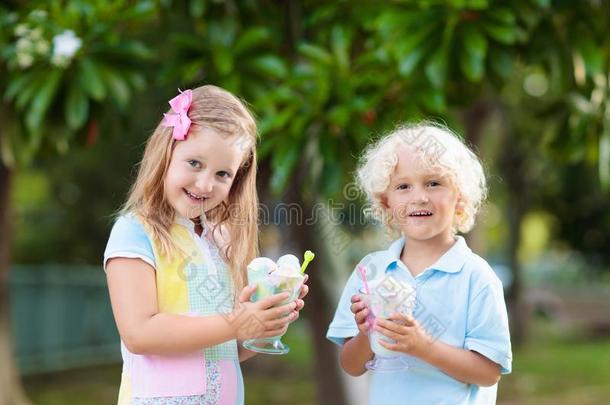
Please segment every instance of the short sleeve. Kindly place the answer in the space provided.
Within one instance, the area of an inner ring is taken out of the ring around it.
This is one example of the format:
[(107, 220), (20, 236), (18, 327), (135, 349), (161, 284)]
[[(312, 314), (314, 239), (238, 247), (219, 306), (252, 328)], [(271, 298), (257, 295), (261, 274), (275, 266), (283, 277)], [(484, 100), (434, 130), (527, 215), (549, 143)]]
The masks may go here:
[(136, 258), (141, 259), (155, 268), (155, 262), (153, 249), (150, 239), (143, 226), (133, 215), (125, 215), (118, 218), (112, 228), (104, 254), (103, 263), (104, 271), (106, 271), (106, 266), (109, 259), (117, 257), (132, 258)]
[(342, 293), (333, 318), (329, 326), (326, 337), (335, 344), (342, 346), (346, 338), (350, 338), (356, 336), (359, 332), (354, 316), (350, 309), (352, 296), (358, 293), (361, 281), (360, 281), (357, 270), (354, 270), (347, 282)]
[(501, 366), (501, 374), (510, 374), (512, 367), (512, 356), (507, 312), (501, 283), (498, 281), (487, 285), (472, 298), (469, 304), (465, 344), (465, 348), (479, 353)]

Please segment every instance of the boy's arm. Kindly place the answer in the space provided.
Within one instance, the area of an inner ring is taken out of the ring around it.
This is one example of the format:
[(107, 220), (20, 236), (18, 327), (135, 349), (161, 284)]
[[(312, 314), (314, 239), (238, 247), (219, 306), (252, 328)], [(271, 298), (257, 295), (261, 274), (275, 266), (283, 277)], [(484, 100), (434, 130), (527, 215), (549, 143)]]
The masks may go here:
[(478, 385), (485, 387), (494, 385), (499, 381), (501, 374), (499, 365), (486, 357), (476, 352), (451, 346), (438, 340), (434, 340), (430, 345), (428, 350), (418, 357), (427, 362), (433, 365), (454, 378), (465, 383)]
[(374, 355), (370, 347), (368, 336), (362, 333), (360, 333), (352, 338), (348, 338), (341, 348), (340, 355), (340, 363), (345, 372), (353, 376), (360, 376), (366, 372), (365, 363), (372, 359)]
[(388, 320), (378, 319), (375, 328), (384, 335), (397, 341), (394, 343), (388, 343), (380, 340), (380, 344), (388, 349), (403, 352), (417, 357), (441, 370), (452, 377), (467, 384), (473, 384), (481, 386), (491, 386), (499, 381), (501, 373), (501, 366), (477, 352), (455, 347), (431, 338), (415, 319), (399, 314), (393, 314)]

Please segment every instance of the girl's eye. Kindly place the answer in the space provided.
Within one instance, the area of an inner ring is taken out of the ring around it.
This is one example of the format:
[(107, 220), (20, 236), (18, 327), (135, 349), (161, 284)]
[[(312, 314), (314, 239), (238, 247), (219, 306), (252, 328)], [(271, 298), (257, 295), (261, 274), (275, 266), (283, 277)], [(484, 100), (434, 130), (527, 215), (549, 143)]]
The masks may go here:
[(217, 175), (218, 176), (224, 179), (227, 179), (231, 177), (229, 173), (225, 171), (220, 171), (216, 173)]
[(200, 168), (201, 166), (200, 162), (196, 160), (190, 159), (192, 160), (188, 160), (187, 162), (191, 167), (196, 168)]

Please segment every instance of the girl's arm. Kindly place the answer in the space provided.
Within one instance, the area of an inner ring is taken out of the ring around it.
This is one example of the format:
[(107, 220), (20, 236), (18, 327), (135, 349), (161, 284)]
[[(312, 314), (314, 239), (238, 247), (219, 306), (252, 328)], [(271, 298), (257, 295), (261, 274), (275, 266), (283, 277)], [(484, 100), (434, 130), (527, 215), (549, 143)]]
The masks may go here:
[(384, 335), (397, 341), (393, 344), (380, 340), (380, 344), (388, 349), (403, 352), (417, 357), (438, 368), (452, 377), (467, 384), (473, 384), (481, 386), (491, 386), (499, 381), (501, 373), (500, 366), (477, 352), (451, 346), (438, 340), (432, 339), (414, 318), (394, 313), (388, 320), (378, 318), (375, 328)]
[[(225, 317), (220, 315), (200, 317), (163, 313), (158, 311), (155, 271), (150, 265), (139, 259), (119, 258), (109, 259), (107, 266), (107, 281), (114, 315), (121, 338), (130, 351), (137, 354), (170, 354), (187, 353), (222, 343), (232, 339), (259, 336), (273, 336), (284, 332), (290, 320), (294, 318), (294, 314), (278, 319), (282, 315), (291, 312), (297, 305), (293, 302), (277, 308), (270, 308), (287, 298), (287, 294), (279, 294), (273, 297), (267, 302), (260, 301), (256, 303), (241, 303), (230, 316)], [(249, 336), (239, 336), (244, 333), (255, 335)], [(253, 332), (255, 326), (260, 328)]]

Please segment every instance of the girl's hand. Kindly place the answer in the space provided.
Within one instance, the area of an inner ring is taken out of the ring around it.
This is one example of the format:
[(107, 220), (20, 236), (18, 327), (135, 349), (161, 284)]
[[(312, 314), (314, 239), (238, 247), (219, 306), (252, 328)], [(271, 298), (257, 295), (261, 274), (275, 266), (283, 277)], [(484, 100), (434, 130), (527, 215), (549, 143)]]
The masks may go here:
[(309, 276), (306, 274), (304, 279), (303, 284), (301, 287), (299, 295), (296, 301), (296, 307), (294, 312), (293, 310), (293, 313), (295, 317), (293, 321), (290, 322), (293, 322), (299, 318), (299, 314), (301, 310), (302, 310), (304, 306), (304, 302), (303, 298), (307, 295), (309, 291), (309, 287), (305, 284), (307, 281)]
[(283, 335), (286, 331), (290, 322), (296, 319), (295, 311), (297, 306), (296, 300), (282, 305), (289, 298), (289, 294), (285, 292), (264, 298), (254, 303), (249, 301), (256, 288), (255, 286), (246, 286), (242, 291), (238, 299), (238, 303), (234, 311), (235, 316), (234, 318), (236, 334), (238, 340), (244, 340), (254, 338), (263, 338)]
[(350, 307), (351, 312), (354, 313), (354, 317), (361, 335), (362, 333), (365, 337), (368, 333), (369, 327), (369, 323), (366, 317), (369, 315), (370, 311), (367, 306), (361, 295), (357, 294), (352, 296), (351, 301), (352, 303)]
[(397, 351), (412, 355), (420, 358), (426, 351), (432, 342), (431, 338), (421, 326), (413, 317), (404, 315), (399, 313), (394, 313), (387, 319), (378, 318), (376, 321), (375, 329), (385, 336), (396, 341), (396, 343), (389, 343), (379, 339), (379, 343), (384, 347), (393, 351)]

